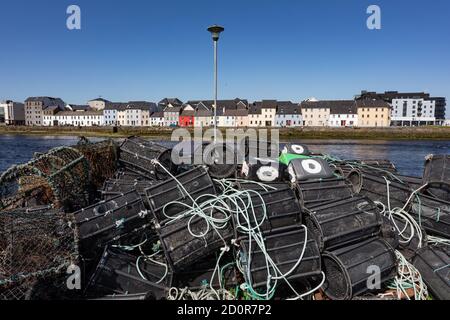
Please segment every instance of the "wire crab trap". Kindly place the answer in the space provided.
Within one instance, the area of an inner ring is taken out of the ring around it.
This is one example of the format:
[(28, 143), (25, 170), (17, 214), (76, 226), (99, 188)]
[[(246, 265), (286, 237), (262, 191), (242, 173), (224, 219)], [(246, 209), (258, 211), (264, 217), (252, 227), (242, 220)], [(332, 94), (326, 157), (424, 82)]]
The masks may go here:
[(341, 160), (331, 159), (330, 162), (341, 168), (342, 171), (346, 174), (353, 170), (358, 170), (365, 173), (377, 175), (381, 174), (386, 175), (397, 175), (397, 169), (395, 165), (391, 161), (387, 160)]
[(441, 245), (428, 246), (419, 250), (413, 260), (413, 264), (420, 272), (429, 290), (434, 298), (440, 300), (450, 300), (450, 246), (445, 244), (439, 244)]
[(4, 211), (0, 212), (0, 299), (25, 299), (28, 293), (38, 280), (46, 279), (50, 281), (65, 271), (70, 266), (77, 263), (78, 255), (77, 234), (73, 224), (73, 217), (58, 210), (42, 207), (34, 209), (24, 210)]
[(151, 296), (158, 300), (164, 299), (167, 295), (168, 290), (172, 284), (172, 275), (169, 271), (163, 257), (149, 256), (142, 255), (138, 256), (117, 248), (106, 247), (101, 260), (98, 265), (86, 288), (85, 295), (89, 298), (99, 298), (112, 299), (117, 298), (121, 300), (126, 299), (135, 299), (137, 295), (140, 299), (144, 295), (147, 299)]
[(405, 184), (411, 188), (412, 190), (416, 190), (423, 186), (422, 182), (422, 178), (420, 177), (407, 176), (403, 175), (395, 174), (395, 176)]
[(113, 177), (117, 168), (117, 155), (118, 149), (116, 143), (110, 139), (96, 143), (92, 143), (85, 138), (81, 138), (80, 142), (74, 147), (84, 155), (90, 167), (90, 182), (97, 191), (101, 187), (106, 180)]
[(161, 224), (171, 217), (175, 217), (185, 211), (192, 206), (194, 202), (201, 201), (201, 198), (210, 195), (216, 195), (217, 193), (213, 182), (206, 169), (202, 167), (198, 167), (189, 171), (168, 179), (147, 189), (146, 193), (150, 209), (157, 222)]
[(247, 288), (254, 297), (267, 298), (271, 298), (275, 294), (278, 284), (299, 280), (307, 281), (322, 275), (321, 266), (321, 258), (319, 249), (317, 243), (312, 234), (303, 227), (299, 227), (290, 231), (279, 233), (263, 233), (254, 237), (240, 241), (239, 262), (246, 282)]
[(441, 181), (439, 182), (428, 182), (423, 188), (422, 192), (425, 194), (438, 199), (448, 202), (450, 202), (450, 181)]
[(221, 212), (208, 208), (200, 213), (195, 210), (184, 214), (173, 220), (163, 225), (157, 229), (160, 237), (161, 246), (166, 255), (168, 263), (173, 271), (178, 272), (193, 266), (194, 264), (219, 250), (226, 250), (228, 241), (233, 237), (233, 230), (230, 218)]
[(349, 198), (329, 204), (314, 208), (306, 219), (308, 227), (316, 236), (321, 250), (333, 250), (356, 243), (375, 236), (379, 235), (382, 222), (382, 217), (378, 208), (370, 199), (360, 196)]
[[(369, 291), (379, 289), (379, 285), (393, 279), (397, 273), (397, 258), (394, 250), (384, 239), (374, 238), (360, 243), (333, 251), (323, 253), (322, 258), (326, 280), (322, 288), (327, 296), (333, 300), (349, 300), (356, 296), (360, 295)], [(371, 278), (375, 272), (379, 277), (380, 283), (374, 283), (372, 290), (369, 286)]]
[[(249, 229), (253, 229), (258, 228), (261, 232), (278, 230), (281, 231), (294, 228), (302, 223), (302, 213), (301, 208), (294, 191), (286, 185), (278, 190), (272, 190), (265, 192), (261, 192), (247, 191), (248, 196), (243, 198), (243, 202), (234, 203), (229, 201), (229, 206), (232, 211), (237, 213), (232, 216), (236, 230), (236, 238), (240, 234), (247, 234)], [(242, 211), (244, 207), (248, 207), (251, 209)]]
[(322, 179), (297, 182), (295, 185), (300, 203), (302, 208), (313, 209), (314, 207), (333, 202), (353, 196), (354, 194), (352, 185), (344, 178), (332, 178), (330, 179)]
[(79, 231), (79, 237), (83, 250), (88, 252), (92, 250), (94, 245), (101, 247), (117, 238), (131, 233), (140, 227), (148, 223), (146, 210), (142, 199), (136, 191), (131, 191), (106, 201), (102, 201), (98, 203), (85, 208), (75, 213), (74, 214)]
[[(356, 176), (360, 175), (361, 183), (361, 189), (360, 194), (369, 198), (373, 201), (382, 203), (387, 209), (402, 208), (407, 202), (412, 192), (412, 190), (404, 183), (392, 179), (388, 176), (383, 176), (366, 173), (366, 172), (356, 171), (352, 171), (351, 175)], [(349, 175), (349, 179), (353, 179)]]
[(167, 148), (150, 141), (137, 137), (130, 137), (123, 142), (119, 149), (119, 161), (127, 170), (151, 177), (154, 180), (163, 180), (167, 178), (167, 174), (160, 166), (155, 165), (154, 160), (159, 161), (169, 171), (173, 171), (173, 164), (171, 158), (171, 151)]
[(236, 181), (236, 187), (240, 190), (245, 191), (254, 190), (252, 191), (262, 192), (266, 192), (274, 190), (279, 190), (287, 188), (291, 188), (290, 184), (286, 182), (264, 183), (260, 183), (249, 180), (250, 181), (242, 180), (238, 180), (240, 181)]
[(32, 160), (28, 164), (14, 166), (5, 172), (0, 177), (0, 208), (9, 209), (39, 205), (53, 204), (57, 207), (64, 207), (69, 211), (75, 208), (87, 205), (88, 201), (88, 195), (87, 191), (90, 179), (90, 171), (88, 162), (82, 154), (76, 149), (69, 147), (58, 147)]
[(205, 146), (200, 146), (202, 151), (203, 159), (203, 164), (208, 167), (208, 171), (211, 177), (217, 179), (224, 179), (236, 176), (237, 168), (237, 150), (235, 145), (224, 143), (212, 143)]
[(435, 198), (420, 194), (417, 194), (412, 201), (412, 206), (410, 212), (418, 222), (430, 235), (442, 237), (446, 238), (450, 238), (450, 202), (443, 201)]

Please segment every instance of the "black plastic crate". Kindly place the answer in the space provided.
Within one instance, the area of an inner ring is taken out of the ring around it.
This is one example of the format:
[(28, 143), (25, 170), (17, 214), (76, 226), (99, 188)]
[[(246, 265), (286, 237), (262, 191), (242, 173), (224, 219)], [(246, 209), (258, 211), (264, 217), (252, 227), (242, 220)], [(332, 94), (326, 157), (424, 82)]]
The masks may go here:
[(427, 246), (418, 251), (413, 261), (413, 265), (417, 268), (434, 299), (443, 300), (450, 300), (450, 246), (446, 245), (436, 245), (434, 246)]
[[(172, 270), (178, 272), (195, 266), (197, 262), (214, 253), (225, 246), (233, 236), (233, 231), (231, 219), (228, 222), (225, 227), (216, 230), (201, 216), (187, 216), (163, 225), (158, 230), (162, 246)], [(207, 212), (207, 214), (217, 219), (225, 219), (226, 217), (221, 212)], [(203, 235), (203, 237), (193, 236), (195, 235)]]
[(171, 151), (167, 148), (150, 141), (136, 137), (132, 137), (125, 140), (120, 147), (119, 162), (128, 170), (139, 173), (157, 180), (163, 179), (167, 178), (167, 174), (160, 166), (153, 164), (153, 160), (157, 160), (169, 171), (173, 171), (173, 164), (171, 158)]
[[(87, 297), (97, 298), (106, 296), (119, 295), (139, 295), (151, 293), (158, 300), (163, 299), (167, 296), (168, 290), (172, 284), (172, 275), (170, 271), (166, 273), (166, 268), (163, 266), (150, 261), (146, 261), (144, 258), (138, 259), (140, 257), (117, 248), (107, 247), (104, 252), (95, 272), (88, 284), (85, 293)], [(162, 259), (160, 263), (166, 263)]]
[(382, 222), (382, 217), (378, 208), (371, 200), (365, 197), (358, 196), (349, 198), (315, 208), (307, 218), (307, 224), (310, 229), (317, 236), (319, 244), (321, 250), (334, 250), (376, 236), (380, 233), (380, 229)]
[[(279, 189), (266, 192), (260, 191), (254, 192), (250, 191), (249, 193), (253, 207), (254, 214), (248, 209), (248, 217), (250, 224), (246, 221), (246, 217), (241, 214), (233, 215), (233, 219), (236, 229), (237, 237), (241, 232), (245, 234), (247, 233), (237, 226), (241, 225), (247, 228), (254, 228), (261, 223), (260, 231), (267, 231), (285, 229), (285, 230), (294, 228), (298, 226), (302, 223), (302, 211), (294, 190), (287, 186), (284, 187)], [(231, 209), (235, 209), (234, 204), (230, 202), (229, 204)], [(264, 218), (264, 208), (266, 213), (266, 219), (262, 222)]]
[(345, 178), (332, 178), (330, 179), (322, 179), (298, 182), (296, 186), (300, 203), (303, 208), (311, 209), (317, 206), (333, 202), (353, 196), (354, 194), (352, 186)]
[(397, 258), (394, 250), (384, 239), (374, 238), (342, 249), (326, 252), (322, 255), (324, 271), (326, 275), (326, 280), (323, 286), (323, 290), (328, 297), (333, 300), (349, 300), (358, 295), (371, 291), (368, 287), (368, 280), (373, 274), (374, 270), (371, 271), (371, 267), (375, 266), (379, 268), (381, 284), (394, 278), (397, 273)]
[(113, 239), (130, 233), (148, 222), (147, 217), (147, 212), (142, 199), (136, 191), (132, 191), (106, 201), (102, 201), (79, 211), (74, 214), (79, 231), (79, 237), (85, 250), (90, 250), (92, 246), (96, 244), (102, 246)]
[(427, 232), (428, 234), (440, 237), (450, 238), (450, 202), (443, 201), (439, 199), (420, 194), (416, 194), (412, 201), (412, 206), (410, 212), (419, 223)]
[[(303, 250), (305, 242), (305, 229), (301, 227), (290, 231), (284, 232), (268, 233), (264, 234), (264, 240), (266, 251), (276, 265), (279, 270), (284, 274), (291, 270), (297, 263)], [(254, 240), (253, 238), (250, 243), (249, 239), (240, 241), (241, 248), (240, 255), (241, 264), (244, 270), (248, 270), (248, 264), (250, 263), (250, 279), (246, 279), (247, 283), (251, 284), (253, 288), (266, 287), (268, 278), (267, 267), (265, 254)], [(288, 280), (300, 279), (307, 280), (321, 275), (321, 261), (320, 252), (316, 241), (312, 234), (308, 231), (306, 249), (302, 261), (287, 277)], [(250, 262), (249, 259), (249, 255), (250, 245), (251, 249)]]
[[(168, 218), (163, 213), (164, 206), (166, 215), (173, 217), (187, 210), (187, 206), (193, 205), (192, 199), (196, 200), (200, 197), (206, 195), (216, 195), (216, 191), (213, 182), (206, 169), (202, 167), (198, 167), (176, 176), (177, 181), (172, 178), (146, 189), (146, 193), (151, 212), (158, 222), (161, 224)], [(174, 204), (175, 201), (186, 205)]]

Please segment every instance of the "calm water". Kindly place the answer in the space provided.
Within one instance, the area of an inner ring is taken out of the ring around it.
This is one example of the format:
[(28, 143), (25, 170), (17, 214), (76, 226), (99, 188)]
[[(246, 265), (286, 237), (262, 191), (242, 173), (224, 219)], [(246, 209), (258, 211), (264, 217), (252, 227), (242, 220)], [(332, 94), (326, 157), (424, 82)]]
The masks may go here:
[[(424, 159), (428, 154), (450, 154), (450, 141), (370, 141), (348, 140), (303, 140), (302, 143), (307, 144), (313, 152), (330, 154), (342, 159), (388, 159), (395, 163), (401, 174), (407, 175), (420, 176), (422, 175)], [(63, 136), (59, 137), (49, 136), (25, 136), (3, 135), (0, 138), (0, 172), (4, 171), (12, 165), (26, 162), (33, 157), (34, 152), (45, 152), (54, 147), (66, 145), (72, 145), (77, 143), (79, 139), (77, 137)]]

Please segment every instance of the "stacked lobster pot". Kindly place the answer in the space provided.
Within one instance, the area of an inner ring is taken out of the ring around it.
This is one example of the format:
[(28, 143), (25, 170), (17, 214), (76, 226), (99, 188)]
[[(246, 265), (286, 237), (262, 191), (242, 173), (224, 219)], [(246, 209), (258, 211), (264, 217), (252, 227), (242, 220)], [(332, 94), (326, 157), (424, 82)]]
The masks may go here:
[[(194, 154), (180, 152), (183, 161), (172, 161), (172, 149), (137, 137), (129, 137), (117, 148), (111, 140), (95, 144), (85, 141), (74, 147), (56, 148), (45, 154), (38, 154), (26, 165), (13, 167), (0, 177), (0, 299), (178, 300), (183, 299), (350, 299), (421, 298), (449, 299), (449, 241), (450, 237), (449, 156), (427, 156), (423, 178), (399, 175), (394, 164), (386, 160), (338, 160), (329, 156), (312, 153), (306, 145), (288, 144), (279, 150), (275, 143), (202, 144), (193, 153), (201, 152), (205, 163), (189, 163)], [(67, 274), (81, 272), (81, 277), (73, 277), (73, 286), (83, 290), (67, 291)], [(237, 149), (243, 154), (229, 157)]]

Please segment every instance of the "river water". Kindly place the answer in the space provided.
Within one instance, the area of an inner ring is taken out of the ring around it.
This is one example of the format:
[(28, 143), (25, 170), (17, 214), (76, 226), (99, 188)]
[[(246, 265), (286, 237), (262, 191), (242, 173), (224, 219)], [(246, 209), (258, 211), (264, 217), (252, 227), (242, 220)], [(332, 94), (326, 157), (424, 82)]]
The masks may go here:
[[(394, 162), (400, 173), (404, 175), (421, 176), (423, 171), (424, 159), (428, 154), (450, 154), (450, 141), (392, 141), (330, 140), (302, 140), (301, 143), (308, 145), (311, 151), (319, 153), (329, 154), (342, 159), (386, 159)], [(68, 136), (30, 136), (0, 135), (0, 172), (4, 171), (12, 165), (17, 164), (25, 163), (30, 160), (35, 152), (45, 152), (52, 148), (59, 146), (69, 146), (77, 143), (80, 138)], [(171, 144), (165, 141), (164, 144)], [(95, 141), (100, 139), (91, 139)]]

